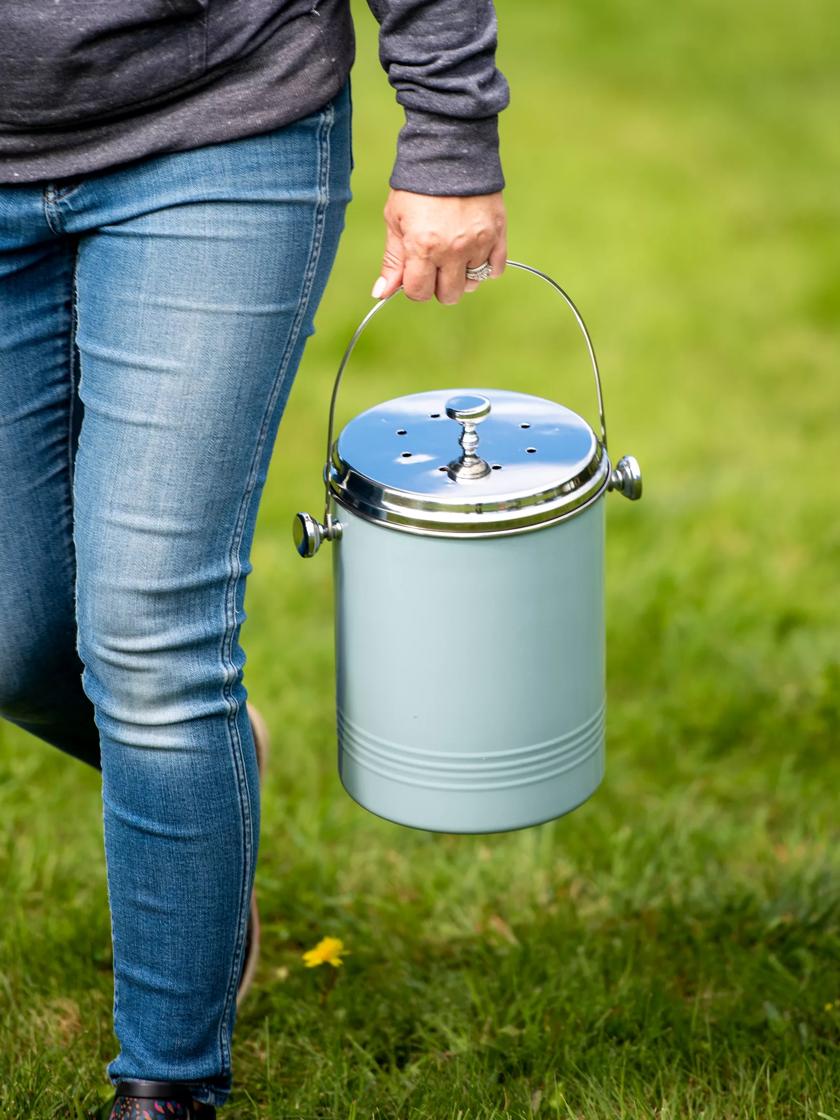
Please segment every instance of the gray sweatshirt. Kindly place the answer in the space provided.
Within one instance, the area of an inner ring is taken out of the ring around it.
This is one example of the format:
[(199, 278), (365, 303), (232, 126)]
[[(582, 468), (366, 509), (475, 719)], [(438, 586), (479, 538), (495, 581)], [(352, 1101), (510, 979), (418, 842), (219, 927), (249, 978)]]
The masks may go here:
[[(316, 111), (342, 88), (354, 59), (354, 37), (349, 0), (0, 0), (0, 183), (23, 183), (81, 176), (139, 158), (265, 132)], [(379, 57), (405, 113), (390, 186), (426, 194), (465, 195), (494, 192), (504, 186), (498, 148), (497, 114), (509, 103), (508, 83), (495, 65), (496, 21), (492, 0), (367, 0), (380, 25)]]

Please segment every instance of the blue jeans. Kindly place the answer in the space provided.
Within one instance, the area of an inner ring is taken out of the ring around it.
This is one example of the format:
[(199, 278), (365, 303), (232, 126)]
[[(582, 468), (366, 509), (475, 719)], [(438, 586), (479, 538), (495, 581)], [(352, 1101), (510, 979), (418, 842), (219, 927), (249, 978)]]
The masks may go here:
[(107, 1076), (183, 1080), (203, 1102), (222, 1105), (232, 1089), (231, 1042), (259, 837), (261, 792), (242, 676), (245, 657), (239, 638), (255, 520), (280, 420), (335, 256), (350, 192), (351, 151), (349, 87), (320, 111), (272, 132), (125, 164), (102, 173), (45, 183), (0, 186), (0, 618), (0, 716), (101, 771), (105, 851), (114, 956), (114, 1028), (121, 1048)]

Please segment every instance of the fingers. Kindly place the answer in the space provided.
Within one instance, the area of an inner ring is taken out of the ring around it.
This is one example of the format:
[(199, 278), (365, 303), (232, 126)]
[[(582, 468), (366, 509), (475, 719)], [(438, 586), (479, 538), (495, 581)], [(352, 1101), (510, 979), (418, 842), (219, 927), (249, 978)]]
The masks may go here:
[(475, 268), (487, 262), (495, 242), (495, 237), (489, 226), (479, 226), (469, 235), (454, 244), (438, 268), (438, 277), (435, 293), (440, 302), (448, 304), (457, 303), (464, 293), (474, 291), (481, 281), (467, 279), (466, 272), (467, 267)]
[(480, 196), (432, 196), (392, 190), (385, 208), (386, 247), (379, 278), (373, 288), (372, 297), (382, 298), (392, 294), (401, 284), (409, 299), (425, 301), (435, 297), (444, 304), (456, 304), (465, 292), (474, 291), (481, 281), (467, 280), (466, 267), (477, 267), (489, 261), (495, 278), (504, 272), (506, 253), (506, 215), (500, 193)]
[(468, 263), (462, 256), (456, 256), (447, 260), (437, 271), (437, 279), (435, 287), (435, 295), (440, 302), (446, 304), (453, 304), (458, 302), (464, 292), (467, 281), (465, 271)]
[(393, 229), (390, 225), (386, 225), (386, 243), (379, 277), (373, 287), (371, 294), (374, 299), (384, 298), (394, 293), (402, 284), (405, 262), (405, 252), (403, 242), (397, 231)]
[[(507, 256), (507, 246), (504, 234), (492, 246), (488, 255), (483, 260), (471, 259), (468, 263), (468, 267), (476, 268), (487, 261), (490, 265), (492, 270), (490, 279), (496, 279), (504, 273)], [(473, 291), (484, 281), (466, 279), (464, 291), (468, 293)]]
[(493, 247), (488, 258), (492, 269), (492, 278), (496, 279), (502, 275), (505, 270), (505, 266), (507, 255), (507, 248), (506, 237), (504, 231)]
[(407, 297), (413, 300), (423, 301), (431, 299), (436, 290), (437, 268), (434, 262), (431, 258), (410, 255), (406, 262), (403, 281), (403, 289)]
[(489, 252), (477, 252), (466, 262), (465, 271), (465, 284), (464, 291), (468, 293), (476, 290), (482, 281), (476, 280), (466, 279), (466, 267), (477, 268), (489, 260)]

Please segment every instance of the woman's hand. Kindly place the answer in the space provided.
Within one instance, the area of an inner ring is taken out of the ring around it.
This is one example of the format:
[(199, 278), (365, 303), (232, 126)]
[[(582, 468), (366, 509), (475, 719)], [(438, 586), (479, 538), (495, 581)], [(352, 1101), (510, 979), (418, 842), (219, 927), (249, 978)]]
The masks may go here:
[(466, 280), (466, 267), (476, 267), (489, 260), (495, 279), (503, 273), (506, 256), (506, 215), (501, 192), (475, 196), (432, 196), (391, 189), (385, 208), (386, 244), (380, 276), (373, 287), (372, 296), (375, 300), (388, 296), (402, 286), (409, 299), (424, 301), (434, 296), (444, 304), (456, 304), (465, 291), (473, 291), (481, 281)]

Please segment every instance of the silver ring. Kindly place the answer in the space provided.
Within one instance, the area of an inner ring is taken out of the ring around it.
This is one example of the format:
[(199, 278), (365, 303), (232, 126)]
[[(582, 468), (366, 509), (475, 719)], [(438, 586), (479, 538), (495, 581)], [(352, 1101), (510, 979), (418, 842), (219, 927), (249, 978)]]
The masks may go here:
[(476, 267), (466, 267), (466, 275), (467, 279), (477, 281), (483, 281), (492, 277), (492, 267), (489, 261), (487, 261)]

